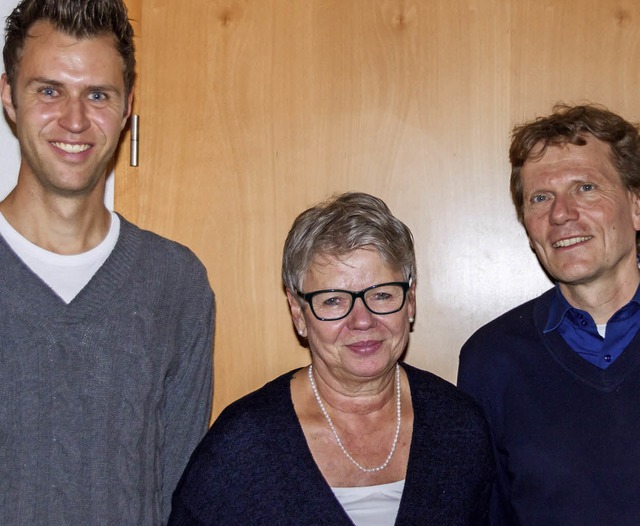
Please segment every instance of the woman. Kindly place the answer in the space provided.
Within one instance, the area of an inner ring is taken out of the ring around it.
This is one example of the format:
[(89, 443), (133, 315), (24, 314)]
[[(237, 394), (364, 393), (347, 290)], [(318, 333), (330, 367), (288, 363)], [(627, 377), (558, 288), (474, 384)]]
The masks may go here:
[(464, 395), (439, 377), (399, 362), (406, 347), (415, 313), (416, 267), (412, 235), (379, 198), (361, 193), (347, 193), (307, 210), (296, 219), (285, 242), (282, 275), (293, 323), (299, 335), (308, 345), (312, 362), (308, 367), (290, 372), (234, 403), (222, 413), (195, 452), (175, 492), (170, 524), (219, 524), (364, 525), (419, 524), (445, 526), (486, 524), (490, 486), (495, 472), (490, 442), (480, 410)]

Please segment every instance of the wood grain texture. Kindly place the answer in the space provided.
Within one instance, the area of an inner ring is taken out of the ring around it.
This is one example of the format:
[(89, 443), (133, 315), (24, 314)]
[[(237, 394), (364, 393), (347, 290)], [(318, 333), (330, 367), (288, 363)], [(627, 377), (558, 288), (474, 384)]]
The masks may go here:
[(282, 245), (294, 217), (305, 208), (334, 193), (350, 190), (366, 191), (381, 197), (415, 234), (418, 256), (418, 312), (407, 361), (455, 381), (459, 348), (474, 330), (502, 312), (550, 287), (515, 218), (508, 191), (508, 141), (512, 125), (549, 112), (555, 102), (599, 101), (632, 120), (640, 118), (637, 90), (640, 72), (640, 4), (632, 1), (569, 0), (259, 0), (129, 0), (140, 7), (137, 106), (141, 119), (141, 167), (134, 171), (117, 166), (116, 209), (138, 224), (190, 246), (206, 264), (218, 303), (215, 361), (215, 414), (232, 401), (288, 369), (308, 363), (308, 352), (297, 343), (279, 278)]

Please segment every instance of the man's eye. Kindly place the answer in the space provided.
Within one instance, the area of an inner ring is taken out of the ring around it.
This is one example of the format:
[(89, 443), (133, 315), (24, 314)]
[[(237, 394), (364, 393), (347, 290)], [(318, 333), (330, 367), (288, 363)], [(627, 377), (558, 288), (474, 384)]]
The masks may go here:
[(90, 99), (96, 102), (103, 102), (107, 100), (108, 96), (103, 92), (92, 92), (90, 95)]
[(543, 202), (547, 200), (547, 198), (545, 195), (539, 194), (531, 197), (530, 201), (532, 202), (530, 203), (538, 203)]
[(585, 192), (591, 191), (595, 189), (595, 185), (589, 183), (587, 184), (583, 184), (580, 186), (580, 190), (583, 191), (587, 191)]
[(53, 88), (49, 87), (45, 87), (40, 90), (40, 93), (46, 97), (54, 97), (57, 93), (57, 91)]

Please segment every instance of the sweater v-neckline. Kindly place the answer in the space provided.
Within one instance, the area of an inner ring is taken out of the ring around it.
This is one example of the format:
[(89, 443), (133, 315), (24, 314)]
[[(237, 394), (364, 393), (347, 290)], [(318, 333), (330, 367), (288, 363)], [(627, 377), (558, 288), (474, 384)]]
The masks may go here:
[(608, 392), (616, 390), (624, 381), (628, 375), (640, 365), (640, 330), (635, 336), (619, 357), (607, 369), (601, 369), (583, 358), (569, 346), (557, 330), (552, 331), (545, 334), (543, 330), (546, 324), (552, 297), (554, 293), (554, 288), (545, 293), (534, 309), (534, 323), (546, 348), (554, 360), (560, 364), (567, 372), (582, 382), (595, 389)]
[(62, 321), (69, 323), (78, 323), (86, 319), (98, 316), (105, 310), (104, 305), (108, 303), (118, 289), (122, 287), (127, 276), (126, 268), (131, 268), (133, 260), (138, 257), (141, 240), (135, 227), (119, 215), (121, 223), (120, 233), (114, 249), (103, 264), (71, 302), (67, 303), (59, 296), (13, 252), (2, 236), (0, 236), (0, 259), (5, 259), (4, 264), (0, 265), (0, 282), (7, 280), (17, 283), (24, 293), (10, 298), (4, 297), (2, 301), (11, 301), (14, 309), (36, 317), (42, 323), (54, 323)]
[[(340, 503), (332, 490), (330, 485), (326, 481), (314, 459), (295, 411), (291, 395), (289, 383), (286, 383), (286, 390), (288, 401), (288, 410), (293, 416), (297, 423), (296, 429), (297, 439), (302, 441), (305, 445), (304, 454), (308, 468), (307, 474), (312, 471), (317, 484), (321, 485), (326, 498), (334, 504), (334, 513), (340, 515), (349, 524), (354, 524), (346, 511)], [(405, 501), (406, 490), (407, 486), (406, 482), (411, 476), (411, 471), (412, 465), (411, 459), (414, 454), (414, 435), (412, 434), (407, 465), (407, 472), (405, 476), (405, 488), (401, 496), (395, 523), (393, 524), (398, 524), (398, 520), (402, 518), (403, 512), (403, 501)], [(410, 387), (412, 382), (413, 371), (412, 367), (406, 364), (401, 364), (406, 373)], [(421, 415), (414, 414), (414, 429), (416, 420), (420, 419)], [(291, 377), (287, 376), (289, 382)]]

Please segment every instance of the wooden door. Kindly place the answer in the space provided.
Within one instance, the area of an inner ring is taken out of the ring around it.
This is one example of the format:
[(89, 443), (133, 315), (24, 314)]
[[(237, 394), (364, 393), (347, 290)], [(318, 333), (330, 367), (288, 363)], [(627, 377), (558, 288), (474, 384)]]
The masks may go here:
[(509, 199), (507, 149), (510, 129), (516, 123), (548, 112), (555, 101), (600, 101), (631, 120), (640, 120), (637, 90), (640, 73), (640, 2), (625, 0), (285, 0), (127, 0), (139, 35), (136, 110), (141, 116), (140, 168), (128, 168), (126, 142), (116, 169), (116, 208), (136, 223), (190, 246), (206, 264), (218, 303), (215, 361), (215, 414), (233, 400), (288, 369), (308, 363), (308, 352), (298, 345), (289, 317), (279, 275), (282, 244), (296, 214), (333, 193), (356, 189), (381, 196), (415, 234), (418, 252), (418, 312), (407, 360), (454, 381), (459, 348), (471, 332), (490, 319), (551, 286), (530, 251), (522, 228), (518, 225)]

